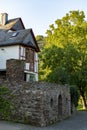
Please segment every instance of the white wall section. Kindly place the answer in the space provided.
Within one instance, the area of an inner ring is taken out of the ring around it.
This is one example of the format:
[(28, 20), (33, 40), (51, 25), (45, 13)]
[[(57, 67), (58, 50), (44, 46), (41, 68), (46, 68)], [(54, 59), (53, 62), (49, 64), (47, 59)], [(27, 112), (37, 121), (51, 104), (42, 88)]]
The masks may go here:
[(16, 46), (10, 46), (0, 47), (0, 69), (6, 69), (6, 60), (11, 59), (19, 59), (19, 45), (14, 45)]

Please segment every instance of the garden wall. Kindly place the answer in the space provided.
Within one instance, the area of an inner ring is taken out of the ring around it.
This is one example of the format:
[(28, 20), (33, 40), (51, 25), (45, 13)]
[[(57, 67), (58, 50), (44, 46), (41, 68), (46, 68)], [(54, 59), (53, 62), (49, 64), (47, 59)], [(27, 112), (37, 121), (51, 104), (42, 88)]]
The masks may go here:
[(42, 82), (32, 82), (34, 83), (19, 82), (19, 83), (15, 81), (11, 80), (8, 80), (4, 81), (0, 81), (0, 86), (4, 85), (10, 89), (12, 95), (14, 95), (12, 99), (9, 100), (13, 103), (14, 107), (14, 109), (11, 116), (11, 120), (20, 122), (25, 123), (26, 123), (38, 126), (46, 126), (53, 123), (66, 118), (70, 116), (71, 114), (70, 94), (70, 89), (68, 85), (60, 85), (52, 83)]

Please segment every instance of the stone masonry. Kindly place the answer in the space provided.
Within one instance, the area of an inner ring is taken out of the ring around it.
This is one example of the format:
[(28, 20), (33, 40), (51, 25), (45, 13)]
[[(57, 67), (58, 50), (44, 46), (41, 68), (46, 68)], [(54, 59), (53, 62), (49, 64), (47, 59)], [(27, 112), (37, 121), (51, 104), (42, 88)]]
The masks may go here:
[(10, 80), (17, 81), (24, 81), (24, 69), (25, 61), (24, 60), (10, 59), (8, 61), (7, 59), (6, 66), (6, 78)]
[(10, 100), (13, 104), (15, 109), (14, 110), (12, 115), (11, 116), (11, 120), (20, 122), (25, 123), (26, 121), (26, 123), (38, 126), (46, 126), (58, 121), (66, 118), (70, 116), (71, 115), (70, 98), (70, 89), (68, 85), (60, 85), (52, 83), (42, 82), (35, 82), (31, 83), (21, 82), (19, 83), (15, 81), (11, 81), (7, 80), (7, 81), (0, 82), (0, 86), (3, 85), (8, 87), (11, 91), (11, 92), (14, 96), (14, 98)]

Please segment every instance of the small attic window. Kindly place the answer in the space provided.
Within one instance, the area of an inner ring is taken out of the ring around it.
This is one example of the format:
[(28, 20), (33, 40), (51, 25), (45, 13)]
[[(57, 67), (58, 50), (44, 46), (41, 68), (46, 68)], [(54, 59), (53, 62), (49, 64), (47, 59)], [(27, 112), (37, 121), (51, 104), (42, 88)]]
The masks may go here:
[(12, 34), (12, 37), (16, 37), (18, 34), (18, 32), (16, 32)]

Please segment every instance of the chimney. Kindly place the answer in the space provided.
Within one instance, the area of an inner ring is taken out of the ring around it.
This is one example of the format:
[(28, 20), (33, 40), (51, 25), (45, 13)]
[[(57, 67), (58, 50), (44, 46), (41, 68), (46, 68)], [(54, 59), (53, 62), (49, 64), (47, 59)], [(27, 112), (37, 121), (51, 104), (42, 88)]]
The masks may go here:
[(1, 13), (0, 16), (0, 23), (1, 25), (5, 25), (7, 23), (8, 19), (8, 14), (6, 13)]

